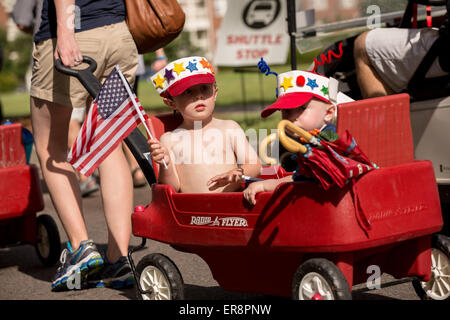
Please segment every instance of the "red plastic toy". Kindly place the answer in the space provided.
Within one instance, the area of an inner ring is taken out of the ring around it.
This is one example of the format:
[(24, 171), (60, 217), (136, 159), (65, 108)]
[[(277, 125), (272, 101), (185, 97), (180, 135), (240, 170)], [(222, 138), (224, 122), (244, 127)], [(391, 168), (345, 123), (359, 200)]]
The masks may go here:
[(37, 166), (27, 164), (24, 146), (22, 142), (22, 127), (20, 123), (13, 124), (0, 126), (0, 246), (7, 246), (17, 244), (30, 244), (35, 246), (38, 257), (45, 266), (52, 266), (58, 261), (60, 252), (60, 239), (57, 226), (52, 217), (46, 214), (37, 215), (36, 213), (44, 209), (44, 205)]
[[(353, 186), (323, 191), (316, 182), (299, 182), (282, 184), (273, 192), (259, 193), (255, 207), (248, 206), (241, 192), (212, 194), (188, 194), (176, 193), (171, 186), (156, 184), (152, 185), (152, 201), (145, 209), (138, 207), (132, 215), (133, 235), (143, 238), (143, 248), (146, 238), (167, 243), (179, 250), (197, 254), (207, 262), (216, 281), (226, 290), (288, 296), (297, 299), (352, 299), (351, 290), (354, 285), (366, 282), (371, 274), (367, 273), (368, 267), (374, 265), (397, 278), (411, 277), (416, 292), (423, 298), (446, 299), (450, 294), (442, 281), (448, 281), (449, 267), (436, 262), (436, 258), (448, 259), (449, 243), (447, 237), (432, 235), (441, 229), (443, 224), (437, 187), (431, 161), (413, 161), (408, 95), (397, 95), (348, 103), (339, 107), (338, 133), (348, 129), (371, 160), (382, 168), (363, 175)], [(168, 257), (155, 253), (142, 258), (135, 270), (130, 251), (129, 258), (137, 280), (139, 296), (144, 299), (183, 299), (183, 279), (176, 266)], [(164, 131), (175, 129), (180, 120), (172, 115), (151, 117), (150, 123), (155, 137), (159, 138)], [(279, 166), (272, 177), (280, 177), (288, 174)], [(158, 167), (154, 164), (156, 176)]]

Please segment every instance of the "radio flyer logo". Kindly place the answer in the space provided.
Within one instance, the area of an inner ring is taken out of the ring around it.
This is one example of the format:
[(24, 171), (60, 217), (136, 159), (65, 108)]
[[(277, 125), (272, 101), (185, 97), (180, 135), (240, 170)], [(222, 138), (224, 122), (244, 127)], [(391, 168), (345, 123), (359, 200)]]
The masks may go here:
[(279, 0), (253, 0), (247, 4), (243, 12), (243, 20), (245, 24), (249, 27), (253, 29), (260, 29), (268, 26), (274, 22), (280, 13), (280, 9), (281, 5)]
[(190, 224), (192, 225), (203, 226), (211, 226), (234, 227), (248, 227), (248, 223), (246, 219), (245, 218), (237, 217), (230, 217), (220, 218), (216, 216), (213, 220), (213, 217), (197, 216), (193, 216), (192, 215)]

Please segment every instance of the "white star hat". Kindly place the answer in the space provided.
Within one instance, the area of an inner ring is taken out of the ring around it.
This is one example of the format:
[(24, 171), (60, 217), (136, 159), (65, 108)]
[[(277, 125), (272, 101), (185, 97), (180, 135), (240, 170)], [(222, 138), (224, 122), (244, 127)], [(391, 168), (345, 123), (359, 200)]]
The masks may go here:
[(214, 83), (215, 81), (213, 66), (203, 57), (194, 56), (176, 60), (170, 63), (156, 74), (151, 77), (152, 82), (158, 93), (162, 96), (167, 96), (168, 93), (171, 96), (176, 96), (180, 94), (190, 87), (197, 84)]
[(337, 106), (338, 104), (355, 101), (338, 90), (338, 82), (335, 78), (330, 78), (311, 72), (305, 71), (293, 70), (293, 71), (282, 73), (277, 76), (277, 82), (278, 98), (276, 102), (265, 109), (261, 112), (261, 116), (264, 118), (270, 115), (274, 112), (281, 109), (289, 109), (299, 107), (310, 101), (313, 97)]

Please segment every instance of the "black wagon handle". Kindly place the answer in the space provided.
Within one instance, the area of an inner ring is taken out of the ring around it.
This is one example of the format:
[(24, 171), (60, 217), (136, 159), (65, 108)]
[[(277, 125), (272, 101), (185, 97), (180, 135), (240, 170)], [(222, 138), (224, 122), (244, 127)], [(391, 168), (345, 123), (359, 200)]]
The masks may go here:
[(76, 77), (86, 89), (93, 98), (95, 98), (99, 92), (101, 87), (100, 81), (94, 76), (94, 72), (97, 68), (97, 64), (95, 60), (88, 56), (83, 56), (82, 62), (88, 64), (88, 67), (84, 69), (74, 69), (64, 66), (60, 59), (55, 59), (55, 66), (56, 70), (62, 73), (67, 75)]

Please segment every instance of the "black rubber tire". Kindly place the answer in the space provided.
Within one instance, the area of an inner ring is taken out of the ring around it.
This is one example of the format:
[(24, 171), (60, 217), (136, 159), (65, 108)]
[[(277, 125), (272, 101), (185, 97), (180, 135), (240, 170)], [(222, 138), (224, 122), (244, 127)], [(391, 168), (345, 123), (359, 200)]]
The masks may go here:
[[(154, 253), (146, 256), (139, 262), (136, 268), (137, 278), (138, 283), (140, 283), (141, 275), (145, 268), (149, 266), (152, 266), (156, 268), (161, 272), (162, 272), (169, 284), (170, 290), (171, 300), (184, 300), (184, 284), (183, 279), (180, 272), (176, 266), (167, 256), (158, 253)], [(138, 299), (143, 300), (143, 298), (139, 292), (139, 291), (136, 287), (136, 291)]]
[(48, 255), (40, 251), (39, 244), (44, 240), (40, 238), (39, 234), (37, 234), (37, 241), (35, 245), (36, 252), (39, 259), (43, 264), (44, 266), (49, 267), (53, 266), (59, 259), (60, 254), (61, 250), (61, 245), (59, 233), (58, 228), (54, 220), (50, 215), (46, 214), (42, 214), (37, 217), (36, 226), (38, 232), (40, 226), (42, 225), (45, 229), (47, 233), (48, 239), (47, 245), (49, 249)]
[[(433, 234), (432, 237), (432, 248), (436, 249), (440, 251), (447, 256), (448, 259), (450, 259), (450, 238), (442, 234)], [(425, 291), (422, 287), (421, 282), (416, 279), (411, 282), (416, 293), (422, 301), (423, 300), (433, 300)], [(450, 295), (449, 297), (444, 300), (450, 300)]]
[(314, 272), (320, 274), (327, 282), (331, 289), (335, 300), (351, 300), (352, 298), (351, 290), (345, 277), (337, 266), (329, 260), (321, 258), (316, 258), (305, 261), (297, 270), (292, 281), (292, 300), (299, 300), (299, 287), (302, 280), (308, 273)]

